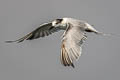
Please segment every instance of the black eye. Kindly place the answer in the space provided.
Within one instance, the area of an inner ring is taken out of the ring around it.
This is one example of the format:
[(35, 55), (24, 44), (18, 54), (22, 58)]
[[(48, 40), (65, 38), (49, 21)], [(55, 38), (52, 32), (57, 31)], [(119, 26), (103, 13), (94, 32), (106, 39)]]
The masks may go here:
[(63, 19), (56, 19), (56, 24), (61, 23)]

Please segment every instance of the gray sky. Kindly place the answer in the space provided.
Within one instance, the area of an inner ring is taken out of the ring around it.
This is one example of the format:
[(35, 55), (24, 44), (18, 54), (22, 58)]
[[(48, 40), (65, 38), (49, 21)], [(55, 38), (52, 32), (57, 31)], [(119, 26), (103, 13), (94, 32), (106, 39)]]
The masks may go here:
[(118, 0), (0, 0), (0, 80), (62, 80), (60, 79), (67, 80), (74, 80), (72, 79), (79, 80), (119, 80), (120, 78), (120, 36), (119, 38), (115, 37), (107, 37), (97, 36), (94, 34), (89, 34), (88, 39), (84, 44), (83, 48), (82, 55), (78, 61), (79, 62), (75, 62), (75, 69), (74, 69), (70, 67), (65, 67), (61, 65), (60, 60), (60, 54), (61, 38), (60, 38), (63, 32), (62, 31), (45, 38), (31, 41), (26, 41), (22, 43), (16, 44), (17, 43), (9, 44), (4, 43), (4, 41), (9, 40), (14, 40), (24, 36), (26, 34), (37, 28), (40, 24), (56, 18), (67, 17), (71, 17), (87, 21), (88, 23), (93, 24), (96, 29), (103, 32), (110, 33), (120, 34), (120, 25), (119, 27), (120, 21), (120, 1)]

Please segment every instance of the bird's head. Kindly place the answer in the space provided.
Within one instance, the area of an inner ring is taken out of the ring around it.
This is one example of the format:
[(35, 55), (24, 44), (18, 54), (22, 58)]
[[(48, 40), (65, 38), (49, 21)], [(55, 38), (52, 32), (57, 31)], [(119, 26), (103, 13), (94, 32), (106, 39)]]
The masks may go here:
[(53, 21), (52, 22), (52, 26), (57, 27), (66, 27), (66, 23), (65, 18), (60, 18), (62, 19), (56, 19)]
[(61, 25), (61, 24), (63, 20), (64, 19), (54, 19), (56, 20), (52, 21), (52, 26), (56, 26)]

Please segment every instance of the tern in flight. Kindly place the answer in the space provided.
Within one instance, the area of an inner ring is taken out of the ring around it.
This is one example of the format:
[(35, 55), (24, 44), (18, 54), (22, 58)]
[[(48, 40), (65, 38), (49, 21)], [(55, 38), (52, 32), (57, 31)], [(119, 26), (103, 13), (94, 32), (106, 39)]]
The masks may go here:
[(110, 34), (105, 34), (98, 31), (94, 28), (93, 27), (93, 26), (84, 21), (72, 18), (62, 18), (60, 19), (56, 19), (50, 22), (39, 25), (41, 26), (39, 27), (30, 33), (23, 37), (17, 40), (13, 41), (5, 41), (9, 43), (15, 42), (19, 42), (18, 43), (23, 41), (25, 40), (29, 40), (38, 39), (38, 38), (47, 36), (55, 32), (57, 32), (61, 30), (65, 30), (62, 37), (63, 39), (62, 38), (61, 53), (60, 57), (61, 63), (65, 66), (72, 66), (74, 69), (74, 65), (73, 62), (77, 60), (78, 60), (81, 55), (82, 47), (83, 42), (87, 39), (87, 34), (85, 33), (93, 33), (103, 35), (108, 35)]

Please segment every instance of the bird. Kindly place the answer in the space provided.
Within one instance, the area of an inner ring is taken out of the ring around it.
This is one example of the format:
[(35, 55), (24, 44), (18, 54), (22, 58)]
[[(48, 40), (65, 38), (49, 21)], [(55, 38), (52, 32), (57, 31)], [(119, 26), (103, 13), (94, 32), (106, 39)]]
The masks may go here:
[(69, 18), (66, 17), (62, 18), (56, 19), (46, 23), (41, 24), (39, 27), (23, 37), (19, 39), (12, 41), (5, 41), (8, 43), (16, 42), (19, 43), (24, 41), (25, 40), (32, 40), (47, 36), (48, 36), (53, 33), (63, 30), (64, 30), (64, 32), (62, 36), (61, 52), (60, 57), (61, 64), (67, 67), (67, 66), (71, 66), (71, 67), (75, 68), (74, 63), (74, 62), (78, 60), (81, 55), (82, 51), (82, 47), (83, 43), (87, 40), (87, 35), (88, 37), (87, 33), (94, 33), (98, 35), (111, 35), (109, 34), (105, 34), (96, 30), (94, 27), (85, 21), (73, 18)]

